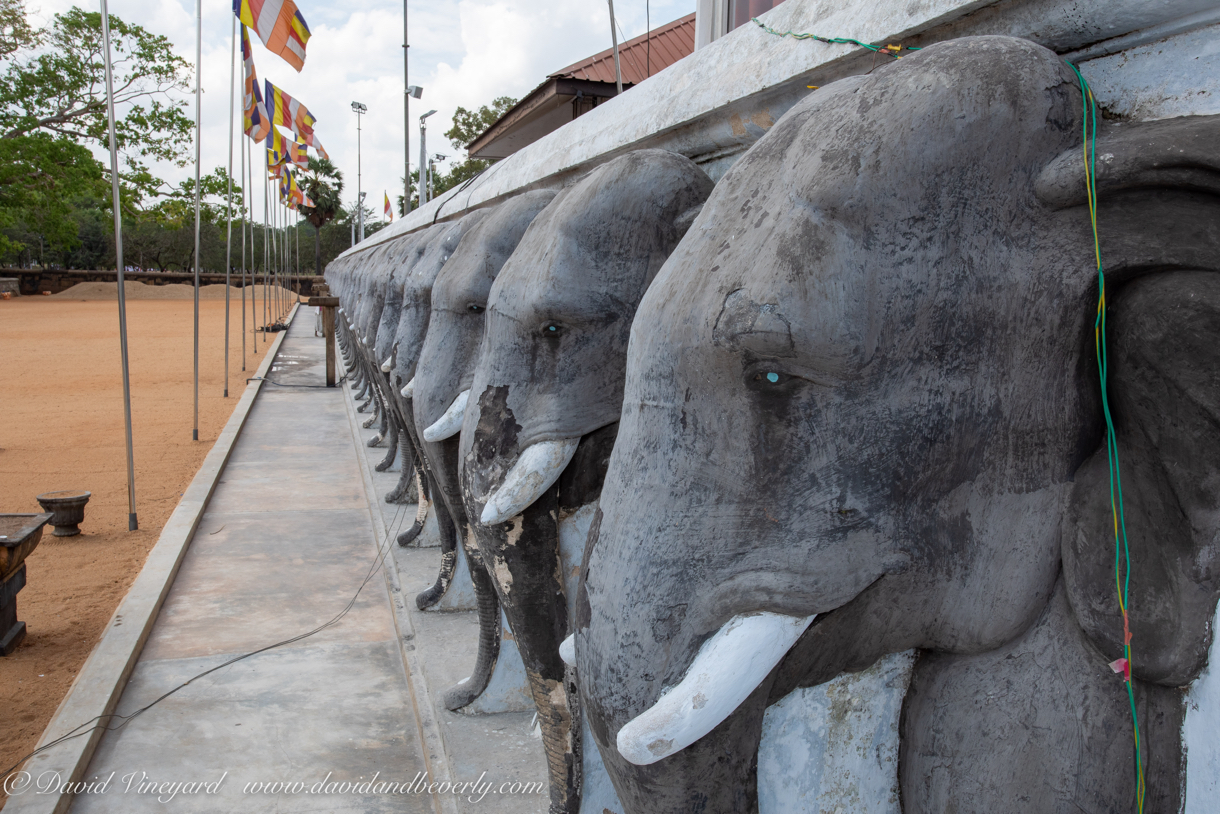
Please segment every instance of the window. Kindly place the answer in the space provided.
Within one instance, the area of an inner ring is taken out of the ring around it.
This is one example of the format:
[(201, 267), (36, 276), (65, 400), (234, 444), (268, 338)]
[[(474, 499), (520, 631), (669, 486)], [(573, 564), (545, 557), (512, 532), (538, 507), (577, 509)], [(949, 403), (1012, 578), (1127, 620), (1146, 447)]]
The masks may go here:
[(747, 23), (752, 19), (780, 4), (784, 0), (730, 0), (729, 9), (728, 29), (732, 30)]

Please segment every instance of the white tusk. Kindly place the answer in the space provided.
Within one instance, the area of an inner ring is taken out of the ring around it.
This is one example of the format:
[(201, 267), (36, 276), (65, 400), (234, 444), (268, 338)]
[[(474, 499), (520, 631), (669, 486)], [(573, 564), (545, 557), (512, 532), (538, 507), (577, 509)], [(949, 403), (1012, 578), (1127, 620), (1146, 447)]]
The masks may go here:
[(648, 765), (681, 751), (711, 731), (728, 717), (760, 684), (811, 624), (817, 614), (801, 618), (768, 612), (734, 616), (702, 646), (681, 682), (664, 693), (653, 706), (626, 724), (617, 734), (616, 745), (621, 755), (635, 765)]
[(392, 367), (392, 357), (387, 357), (387, 359), (382, 363), (381, 368), (381, 372), (389, 372)]
[(363, 337), (362, 341), (365, 346), (369, 346), (369, 341), (367, 337)]
[(489, 496), (479, 521), (485, 525), (499, 524), (520, 513), (537, 499), (547, 489), (556, 482), (576, 451), (580, 438), (538, 442), (527, 447), (509, 471), (500, 487)]
[(414, 382), (414, 377), (403, 386), (400, 392), (404, 398), (413, 398)]
[(559, 654), (564, 663), (570, 666), (575, 666), (576, 662), (575, 644), (574, 639), (574, 633), (563, 640), (559, 648)]
[(462, 391), (454, 400), (442, 416), (435, 422), (424, 430), (423, 435), (424, 440), (433, 443), (441, 441), (452, 437), (460, 432), (470, 392), (469, 388)]

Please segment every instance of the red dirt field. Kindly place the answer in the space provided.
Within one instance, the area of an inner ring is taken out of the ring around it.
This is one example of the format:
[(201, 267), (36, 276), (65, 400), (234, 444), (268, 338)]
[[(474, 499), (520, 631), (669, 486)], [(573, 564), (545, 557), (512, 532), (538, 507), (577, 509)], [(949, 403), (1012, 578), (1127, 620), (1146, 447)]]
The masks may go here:
[[(231, 306), (229, 399), (223, 398), (224, 287), (216, 286), (222, 296), (200, 302), (199, 442), (192, 442), (192, 301), (162, 298), (163, 292), (130, 295), (127, 304), (132, 396), (136, 506), (141, 530), (127, 532), (127, 491), (117, 306), (114, 299), (81, 301), (68, 294), (0, 300), (0, 351), (4, 355), (0, 391), (0, 512), (41, 512), (34, 495), (49, 491), (81, 488), (92, 492), (79, 537), (54, 538), (48, 524), (38, 547), (26, 560), (28, 584), (17, 597), (17, 617), (27, 623), (27, 638), (15, 652), (0, 661), (0, 771), (7, 769), (31, 751), (139, 570), (163, 527), (230, 415), (275, 334), (247, 334), (246, 370), (243, 374), (240, 295), (235, 288)], [(246, 329), (252, 325), (247, 299)]]

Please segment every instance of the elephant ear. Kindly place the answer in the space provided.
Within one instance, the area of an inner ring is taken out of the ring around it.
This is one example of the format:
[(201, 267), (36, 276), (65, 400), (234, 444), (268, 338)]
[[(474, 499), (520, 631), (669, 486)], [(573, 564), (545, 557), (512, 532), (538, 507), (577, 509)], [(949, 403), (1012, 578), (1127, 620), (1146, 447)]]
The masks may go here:
[[(1064, 576), (1072, 609), (1085, 633), (1108, 660), (1122, 656), (1124, 631), (1116, 587), (1116, 560), (1126, 580), (1126, 550), (1130, 558), (1128, 608), (1134, 676), (1168, 686), (1181, 686), (1196, 678), (1206, 664), (1220, 587), (1220, 272), (1220, 117), (1194, 117), (1112, 127), (1097, 140), (1100, 247), (1107, 271), (1107, 323), (1109, 403), (1115, 426), (1125, 529), (1116, 529), (1111, 504), (1111, 468), (1104, 440), (1076, 472), (1062, 533)], [(1059, 157), (1038, 180), (1038, 196), (1051, 206), (1074, 207), (1076, 217), (1088, 218), (1077, 206), (1084, 202), (1083, 164), (1079, 154)], [(1096, 363), (1090, 367), (1088, 386), (1097, 389)], [(1095, 355), (1091, 335), (1086, 357)]]

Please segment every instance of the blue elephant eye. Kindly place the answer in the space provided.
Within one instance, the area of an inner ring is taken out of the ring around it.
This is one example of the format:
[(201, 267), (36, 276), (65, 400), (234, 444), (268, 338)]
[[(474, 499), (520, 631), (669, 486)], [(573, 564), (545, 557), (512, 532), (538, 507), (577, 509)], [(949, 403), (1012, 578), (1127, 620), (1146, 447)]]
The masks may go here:
[(468, 304), (468, 310), (473, 313), (481, 313), (485, 311), (485, 307), (474, 303)]
[(562, 334), (562, 326), (555, 323), (545, 323), (542, 328), (542, 335), (549, 337), (556, 337)]
[(776, 371), (759, 371), (750, 376), (751, 381), (756, 387), (769, 388), (773, 386), (782, 386), (791, 381), (793, 377), (787, 374)]

